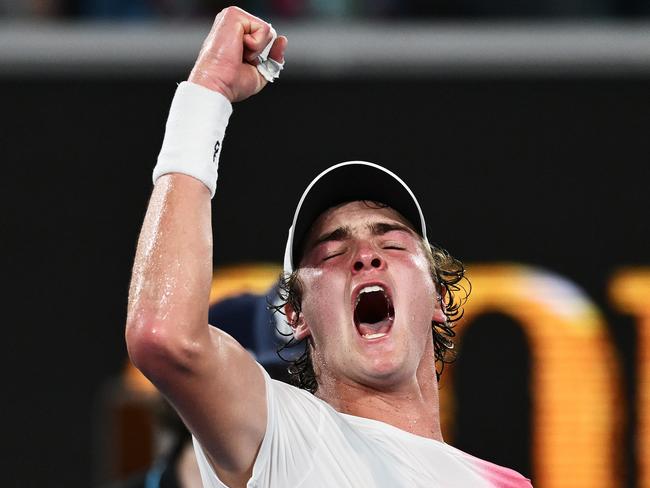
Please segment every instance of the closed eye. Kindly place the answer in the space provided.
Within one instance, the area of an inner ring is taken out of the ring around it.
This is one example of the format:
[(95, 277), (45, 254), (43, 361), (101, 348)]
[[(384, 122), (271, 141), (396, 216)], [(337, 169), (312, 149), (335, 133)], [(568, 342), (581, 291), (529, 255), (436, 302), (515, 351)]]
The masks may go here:
[(383, 246), (384, 249), (399, 250), (405, 250), (407, 249), (403, 246), (392, 244), (388, 245)]
[(341, 251), (325, 256), (322, 261), (326, 261), (338, 256), (342, 255), (344, 252), (345, 251)]

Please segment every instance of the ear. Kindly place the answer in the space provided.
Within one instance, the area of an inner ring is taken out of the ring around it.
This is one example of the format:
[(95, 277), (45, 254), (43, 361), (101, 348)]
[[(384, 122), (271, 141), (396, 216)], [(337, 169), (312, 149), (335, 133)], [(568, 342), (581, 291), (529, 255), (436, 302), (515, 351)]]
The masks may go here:
[(293, 331), (293, 335), (295, 340), (299, 341), (311, 335), (309, 328), (305, 322), (303, 314), (298, 314), (295, 310), (293, 306), (287, 303), (284, 307), (284, 311), (288, 322), (290, 326)]
[(445, 314), (446, 310), (446, 304), (445, 300), (447, 291), (444, 287), (436, 286), (436, 294), (434, 300), (434, 311), (432, 319), (433, 321), (438, 323), (442, 323), (446, 322), (447, 318)]

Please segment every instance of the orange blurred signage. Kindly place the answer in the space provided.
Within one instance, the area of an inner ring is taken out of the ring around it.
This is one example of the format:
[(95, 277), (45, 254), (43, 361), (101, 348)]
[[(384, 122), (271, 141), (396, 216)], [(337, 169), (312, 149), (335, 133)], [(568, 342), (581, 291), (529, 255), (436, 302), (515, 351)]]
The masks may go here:
[[(457, 325), (458, 343), (462, 344), (463, 334), (481, 314), (496, 312), (509, 316), (519, 324), (528, 339), (531, 356), (532, 431), (533, 483), (538, 488), (603, 488), (620, 486), (621, 472), (622, 428), (630, 419), (623, 418), (625, 413), (620, 363), (604, 317), (599, 307), (575, 284), (563, 277), (541, 269), (517, 264), (469, 265), (469, 277), (472, 283), (472, 293), (463, 318)], [(609, 294), (616, 309), (635, 318), (638, 336), (638, 427), (636, 431), (639, 471), (637, 481), (639, 487), (650, 488), (650, 267), (621, 270), (610, 279)], [(242, 292), (264, 293), (275, 283), (281, 269), (278, 265), (248, 264), (215, 271), (211, 295), (211, 303)], [(442, 388), (441, 399), (445, 432), (451, 433), (454, 400), (449, 389)], [(453, 366), (444, 372), (453, 378)]]

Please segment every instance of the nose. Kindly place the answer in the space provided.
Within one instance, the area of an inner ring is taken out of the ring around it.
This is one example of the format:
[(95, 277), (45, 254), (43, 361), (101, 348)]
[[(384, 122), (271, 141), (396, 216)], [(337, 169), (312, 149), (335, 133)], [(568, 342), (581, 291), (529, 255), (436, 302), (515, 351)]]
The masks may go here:
[(363, 270), (368, 270), (373, 268), (378, 269), (383, 268), (384, 262), (382, 258), (375, 252), (369, 249), (364, 249), (359, 252), (353, 264), (353, 268), (354, 272), (359, 272)]

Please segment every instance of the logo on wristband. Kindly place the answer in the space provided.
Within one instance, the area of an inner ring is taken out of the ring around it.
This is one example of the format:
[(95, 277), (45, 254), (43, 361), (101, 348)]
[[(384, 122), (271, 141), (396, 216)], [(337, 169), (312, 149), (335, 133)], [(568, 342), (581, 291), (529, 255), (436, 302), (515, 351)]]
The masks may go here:
[(220, 141), (217, 141), (214, 147), (213, 162), (215, 162), (220, 148)]

